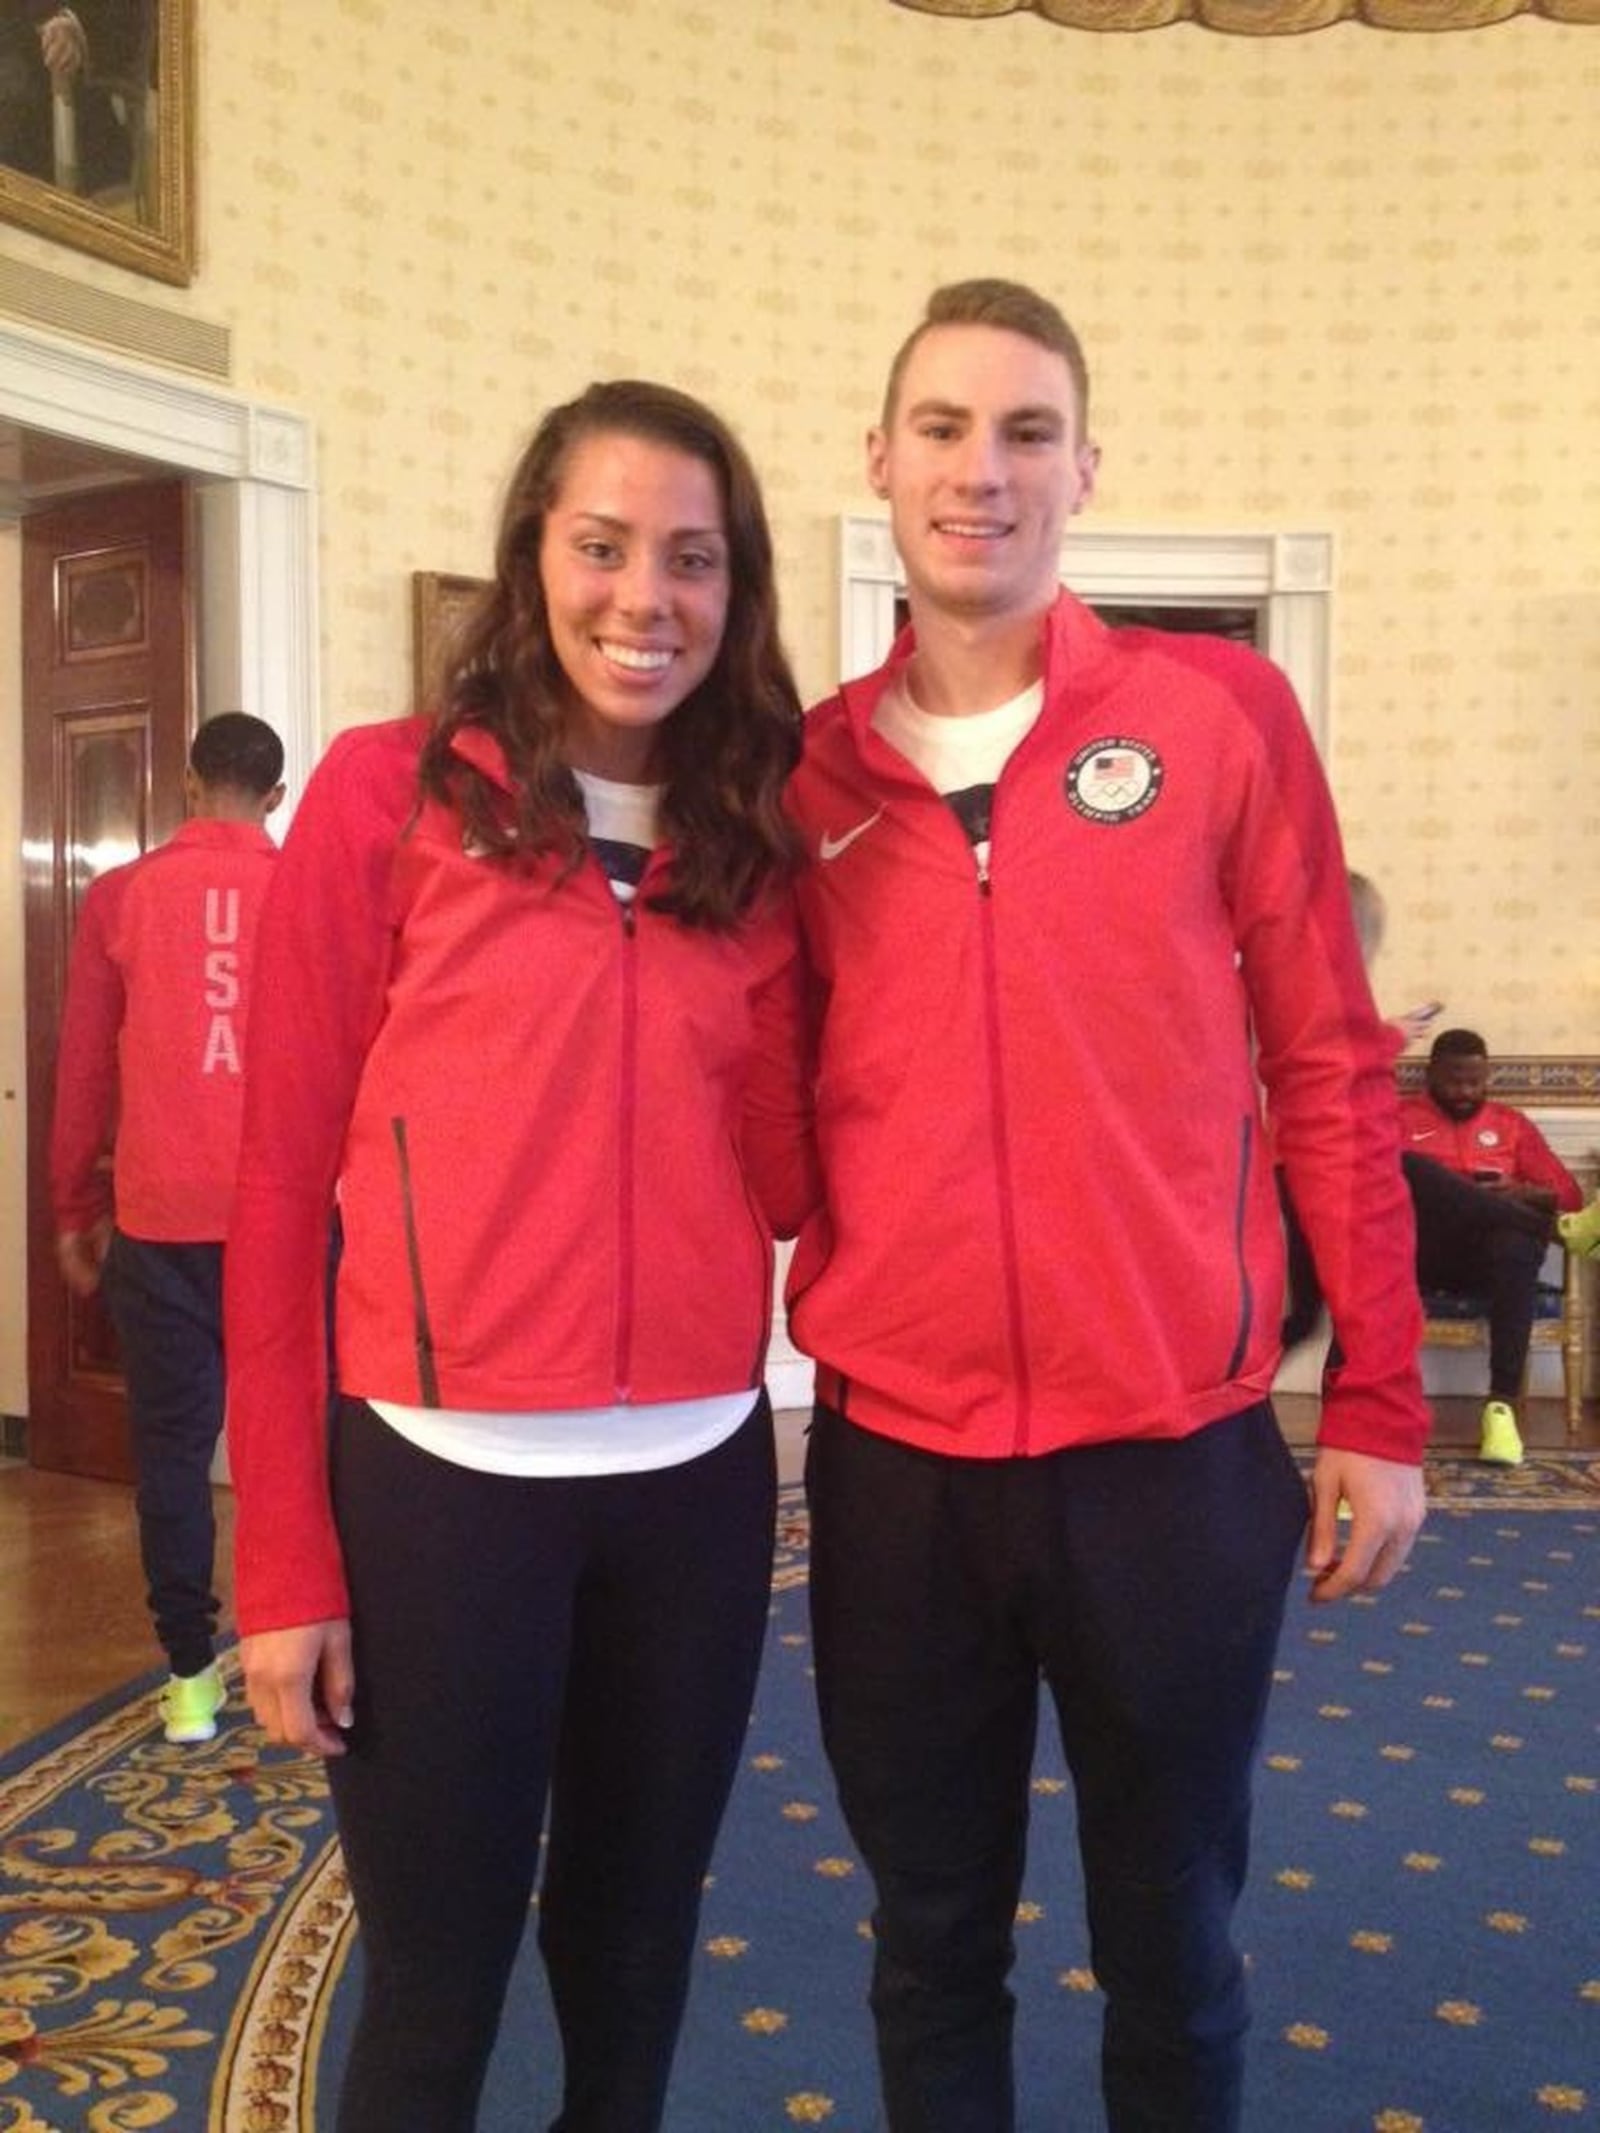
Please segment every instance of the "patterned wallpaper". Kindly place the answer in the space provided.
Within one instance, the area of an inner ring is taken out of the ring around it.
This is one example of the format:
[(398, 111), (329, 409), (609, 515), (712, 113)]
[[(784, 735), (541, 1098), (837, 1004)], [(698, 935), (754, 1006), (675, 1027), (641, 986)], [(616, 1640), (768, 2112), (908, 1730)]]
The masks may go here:
[(979, 271), (1032, 278), (1058, 296), (1088, 341), (1105, 459), (1097, 517), (1123, 525), (1330, 527), (1338, 542), (1331, 766), (1353, 860), (1387, 889), (1391, 930), (1377, 990), (1394, 1009), (1433, 993), (1507, 1052), (1600, 1052), (1600, 373), (1593, 359), (1600, 308), (1600, 32), (1524, 18), (1487, 31), (1414, 37), (1346, 25), (1301, 38), (1235, 39), (1184, 26), (1133, 37), (1064, 31), (1025, 13), (964, 23), (867, 0), (484, 0), (462, 12), (395, 0), (204, 0), (200, 60), (200, 276), (189, 291), (166, 291), (6, 229), (0, 248), (230, 326), (239, 388), (312, 414), (321, 450), (325, 697), (329, 727), (390, 714), (407, 702), (409, 572), (484, 568), (501, 478), (539, 409), (598, 373), (657, 373), (704, 393), (738, 423), (764, 474), (781, 546), (786, 627), (808, 693), (831, 681), (836, 655), (836, 514), (868, 505), (857, 449), (890, 351), (933, 281)]

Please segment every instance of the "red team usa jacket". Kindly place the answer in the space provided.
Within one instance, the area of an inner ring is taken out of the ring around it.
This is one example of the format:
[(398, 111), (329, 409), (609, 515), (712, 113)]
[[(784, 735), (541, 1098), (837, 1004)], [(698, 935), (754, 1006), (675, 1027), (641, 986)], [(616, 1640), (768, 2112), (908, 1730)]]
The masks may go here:
[(87, 893), (74, 937), (63, 1016), (51, 1150), (52, 1197), (59, 1231), (85, 1231), (110, 1209), (111, 1193), (98, 1161), (115, 1119), (114, 1194), (116, 1224), (130, 1237), (164, 1243), (220, 1242), (228, 1234), (240, 1130), (247, 1009), (257, 922), (277, 855), (274, 840), (257, 824), (204, 819), (189, 820), (161, 847), (96, 879)]
[[(344, 1615), (346, 1600), (326, 1481), (323, 1291), (329, 1220), (337, 1198), (344, 1234), (335, 1308), (339, 1388), (350, 1395), (453, 1409), (532, 1410), (674, 1400), (759, 1386), (771, 1317), (774, 1255), (765, 1202), (806, 1198), (803, 1184), (765, 1181), (760, 1147), (789, 1163), (800, 1145), (803, 990), (793, 906), (779, 898), (729, 934), (690, 928), (648, 906), (669, 862), (658, 850), (627, 912), (592, 856), (566, 876), (554, 857), (518, 869), (474, 854), (453, 811), (419, 796), (417, 766), (427, 723), (416, 719), (355, 728), (336, 738), (309, 785), (285, 846), (259, 938), (257, 1029), (227, 1280), (230, 1457), (242, 1478), (236, 1557), (238, 1621), (246, 1632)], [(455, 744), (492, 775), (505, 775), (496, 743), (469, 730)]]
[(1323, 1404), (1322, 1442), (1403, 1462), (1418, 1461), (1429, 1422), (1415, 1362), (1420, 1325), (1410, 1201), (1400, 1173), (1391, 1039), (1374, 1009), (1352, 926), (1343, 856), (1326, 784), (1301, 712), (1281, 674), (1252, 651), (1214, 639), (1110, 628), (1064, 592), (1048, 621), (1042, 713), (997, 782), (987, 878), (950, 806), (870, 726), (874, 705), (912, 644), (903, 638), (884, 669), (815, 709), (791, 795), (810, 858), (799, 895), (822, 1010), (815, 1107), (827, 1205), (804, 1225), (790, 1273), (790, 1331), (819, 1362), (819, 1391), (861, 1424), (930, 1451), (992, 1458), (1118, 1438), (1182, 1436), (1266, 1396), (1278, 1361), (1283, 1244), (1260, 1090), (1345, 1350)]
[(1401, 1110), (1402, 1140), (1408, 1151), (1437, 1162), (1457, 1174), (1481, 1180), (1504, 1179), (1543, 1187), (1555, 1193), (1558, 1209), (1575, 1213), (1583, 1203), (1582, 1189), (1533, 1122), (1514, 1108), (1489, 1100), (1463, 1122), (1444, 1113), (1426, 1093), (1407, 1098)]

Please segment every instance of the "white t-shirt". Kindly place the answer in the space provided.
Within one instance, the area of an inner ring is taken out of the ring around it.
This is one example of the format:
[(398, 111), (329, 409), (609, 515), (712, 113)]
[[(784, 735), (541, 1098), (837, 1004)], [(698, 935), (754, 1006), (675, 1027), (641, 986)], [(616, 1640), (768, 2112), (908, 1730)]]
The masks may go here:
[(989, 711), (953, 716), (929, 714), (916, 705), (902, 678), (884, 692), (873, 714), (873, 728), (918, 770), (949, 803), (965, 828), (981, 873), (989, 866), (990, 824), (994, 788), (1004, 764), (1038, 718), (1043, 702), (1043, 680), (1034, 682), (1017, 695)]

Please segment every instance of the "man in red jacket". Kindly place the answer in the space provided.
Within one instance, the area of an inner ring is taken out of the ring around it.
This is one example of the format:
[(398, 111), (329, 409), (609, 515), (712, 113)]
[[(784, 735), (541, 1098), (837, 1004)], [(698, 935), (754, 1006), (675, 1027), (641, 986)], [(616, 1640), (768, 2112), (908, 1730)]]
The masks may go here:
[[(184, 783), (192, 817), (167, 844), (96, 879), (85, 898), (72, 948), (57, 1067), (50, 1159), (59, 1266), (70, 1290), (87, 1297), (103, 1282), (127, 1381), (141, 1550), (150, 1610), (171, 1670), (162, 1712), (167, 1740), (184, 1744), (212, 1738), (225, 1694), (215, 1665), (214, 1525), (210, 1470), (224, 1408), (221, 1283), (239, 1142), (246, 1029), (256, 925), (277, 849), (263, 824), (282, 799), (282, 744), (270, 726), (247, 714), (227, 711), (200, 725)], [(110, 1188), (100, 1159), (109, 1139), (113, 1147)]]
[(1011, 2133), (1011, 1964), (1041, 1680), (1053, 1699), (1076, 1792), (1095, 1972), (1106, 1995), (1103, 2083), (1112, 2133), (1235, 2133), (1241, 2108), (1245, 1982), (1230, 1923), (1246, 1870), (1252, 1772), (1284, 1603), (1307, 1528), (1307, 1496), (1269, 1407), (1282, 1305), (1282, 1236), (1259, 1090), (1263, 1085), (1344, 1352), (1324, 1397), (1307, 1564), (1319, 1600), (1382, 1587), (1404, 1563), (1423, 1514), (1419, 1322), (1389, 1039), (1368, 992), (1331, 802), (1304, 720), (1281, 673), (1237, 643), (1106, 625), (1058, 585), (1062, 530), (1095, 487), (1082, 349), (1054, 305), (1015, 283), (974, 281), (939, 291), (896, 360), (867, 461), (904, 565), (912, 622), (884, 668), (812, 711), (792, 809), (811, 858), (799, 891), (820, 1001), (815, 1101), (827, 1192), (796, 1242), (789, 1324), (818, 1364), (818, 1406), (809, 1445), (813, 1623), (823, 1732), (849, 1825), (875, 1880), (873, 2008), (890, 2133)]
[(1489, 1063), (1486, 1042), (1475, 1030), (1449, 1029), (1437, 1036), (1430, 1051), (1424, 1094), (1407, 1099), (1402, 1109), (1404, 1168), (1415, 1208), (1418, 1280), (1422, 1289), (1486, 1297), (1490, 1338), (1490, 1395), (1481, 1417), (1480, 1458), (1493, 1464), (1518, 1465), (1523, 1457), (1518, 1412), (1536, 1303), (1538, 1276), (1560, 1212), (1574, 1213), (1583, 1205), (1580, 1187), (1534, 1125), (1522, 1112), (1488, 1099)]

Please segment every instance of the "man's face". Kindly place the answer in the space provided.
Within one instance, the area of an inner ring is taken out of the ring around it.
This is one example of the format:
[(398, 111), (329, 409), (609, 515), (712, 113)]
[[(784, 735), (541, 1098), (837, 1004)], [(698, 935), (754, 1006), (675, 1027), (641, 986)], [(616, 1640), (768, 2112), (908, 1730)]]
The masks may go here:
[(1056, 597), (1063, 526), (1091, 496), (1098, 453), (1079, 434), (1078, 400), (1065, 358), (1025, 336), (986, 325), (949, 325), (930, 328), (910, 353), (889, 427), (868, 434), (868, 470), (873, 487), (890, 502), (894, 540), (905, 567), (915, 620), (918, 605), (958, 617), (1012, 619), (1043, 611)]
[(1486, 1099), (1488, 1083), (1488, 1060), (1477, 1055), (1448, 1055), (1429, 1062), (1426, 1084), (1436, 1105), (1448, 1116), (1459, 1121), (1466, 1121), (1481, 1108)]

